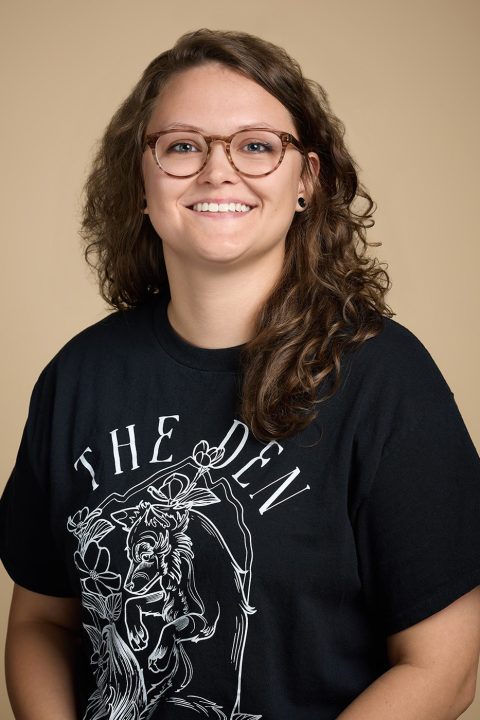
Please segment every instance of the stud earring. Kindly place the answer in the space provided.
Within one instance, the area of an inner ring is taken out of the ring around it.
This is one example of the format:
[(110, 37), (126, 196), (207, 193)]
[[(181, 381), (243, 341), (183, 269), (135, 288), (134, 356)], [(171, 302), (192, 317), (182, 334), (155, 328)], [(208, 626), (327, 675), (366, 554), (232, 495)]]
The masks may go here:
[(300, 207), (304, 208), (306, 207), (306, 203), (305, 198), (304, 199), (301, 195), (298, 199), (298, 203), (300, 206)]

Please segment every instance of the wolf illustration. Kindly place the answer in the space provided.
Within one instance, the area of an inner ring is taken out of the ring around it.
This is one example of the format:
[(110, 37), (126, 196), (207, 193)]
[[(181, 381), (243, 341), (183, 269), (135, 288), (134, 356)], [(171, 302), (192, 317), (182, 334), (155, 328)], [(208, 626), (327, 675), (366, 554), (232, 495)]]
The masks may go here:
[[(245, 598), (241, 570), (216, 526), (200, 509), (221, 501), (210, 489), (197, 487), (185, 474), (168, 479), (169, 495), (151, 485), (148, 490), (154, 501), (142, 499), (137, 505), (111, 513), (111, 518), (127, 532), (126, 551), (130, 563), (123, 588), (130, 596), (124, 604), (124, 619), (129, 643), (134, 651), (148, 653), (147, 667), (155, 676), (156, 696), (148, 698), (152, 701), (162, 698), (168, 705), (168, 717), (183, 718), (198, 713), (200, 705), (204, 716), (220, 718), (250, 718), (259, 717), (239, 713), (241, 664), (238, 649), (244, 645), (248, 616), (252, 611)], [(178, 694), (188, 686), (188, 695)], [(172, 497), (171, 486), (176, 486), (177, 490)], [(218, 697), (220, 687), (223, 696)]]

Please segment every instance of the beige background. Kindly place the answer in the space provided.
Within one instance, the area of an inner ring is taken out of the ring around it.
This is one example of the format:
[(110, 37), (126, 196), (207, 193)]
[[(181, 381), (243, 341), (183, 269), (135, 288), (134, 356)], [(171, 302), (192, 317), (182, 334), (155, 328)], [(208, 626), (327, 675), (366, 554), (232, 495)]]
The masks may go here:
[[(81, 188), (96, 141), (113, 112), (152, 58), (169, 47), (181, 33), (201, 27), (246, 30), (284, 46), (301, 64), (306, 74), (326, 87), (335, 111), (346, 122), (348, 143), (363, 171), (362, 178), (378, 204), (377, 223), (370, 237), (383, 245), (370, 251), (388, 264), (394, 286), (388, 298), (398, 321), (410, 328), (428, 348), (450, 385), (475, 444), (480, 448), (480, 422), (478, 372), (480, 366), (478, 269), (480, 264), (478, 228), (480, 103), (478, 94), (480, 5), (476, 0), (365, 0), (361, 2), (301, 0), (286, 4), (245, 0), (229, 5), (222, 0), (172, 2), (119, 0), (43, 1), (2, 0), (0, 7), (0, 56), (2, 99), (0, 122), (2, 317), (3, 352), (1, 356), (2, 440), (2, 487), (14, 461), (33, 383), (46, 362), (74, 333), (104, 316), (105, 309), (81, 256), (78, 231)], [(1, 568), (0, 634), (4, 633), (12, 583)], [(0, 688), (0, 717), (12, 720), (3, 682)], [(480, 691), (476, 702), (462, 718), (472, 720), (480, 715)]]

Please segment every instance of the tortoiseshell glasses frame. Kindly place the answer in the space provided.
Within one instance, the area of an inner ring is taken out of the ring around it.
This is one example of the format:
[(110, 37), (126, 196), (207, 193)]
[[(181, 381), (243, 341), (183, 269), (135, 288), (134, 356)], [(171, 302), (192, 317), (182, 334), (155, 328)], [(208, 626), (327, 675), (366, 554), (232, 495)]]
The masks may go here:
[[(185, 130), (175, 128), (168, 130), (160, 131), (146, 135), (143, 150), (145, 151), (148, 146), (151, 150), (155, 161), (158, 167), (169, 176), (186, 178), (195, 176), (203, 170), (207, 163), (211, 152), (211, 144), (216, 141), (223, 142), (228, 160), (233, 168), (242, 175), (249, 177), (262, 177), (270, 174), (276, 170), (280, 165), (284, 157), (288, 145), (290, 144), (305, 157), (305, 150), (300, 142), (291, 133), (263, 127), (264, 128), (247, 128), (237, 131), (229, 136), (225, 136), (217, 135), (207, 136), (200, 132), (186, 129), (187, 131), (194, 132), (203, 138), (207, 146), (207, 151), (204, 162), (199, 169), (192, 173), (185, 175), (179, 175), (166, 171), (159, 163), (156, 152), (156, 144), (159, 137), (166, 134), (179, 133), (185, 133)], [(252, 131), (258, 131), (274, 133), (282, 142), (282, 148), (280, 156), (275, 166), (267, 172), (255, 174), (243, 172), (237, 168), (231, 155), (230, 148), (232, 140), (236, 135)]]

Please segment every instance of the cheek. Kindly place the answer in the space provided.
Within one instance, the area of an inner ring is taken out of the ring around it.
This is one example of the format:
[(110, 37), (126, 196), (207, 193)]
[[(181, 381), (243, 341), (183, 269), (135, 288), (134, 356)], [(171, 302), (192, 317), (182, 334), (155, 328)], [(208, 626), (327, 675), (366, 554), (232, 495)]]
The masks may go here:
[(294, 212), (296, 205), (298, 194), (298, 188), (300, 175), (295, 168), (285, 168), (286, 172), (280, 175), (279, 171), (283, 168), (280, 167), (276, 172), (279, 173), (276, 178), (274, 173), (271, 177), (271, 183), (265, 189), (266, 192), (276, 210), (284, 216)]
[(176, 212), (176, 202), (179, 194), (173, 192), (167, 177), (167, 182), (159, 175), (145, 175), (144, 180), (146, 203), (149, 215), (153, 225), (158, 230), (157, 225), (174, 224), (174, 216)]
[(143, 174), (145, 193), (148, 201), (151, 203), (164, 195), (162, 189), (161, 174), (150, 168), (148, 168)]
[(165, 181), (168, 179), (157, 167), (150, 157), (144, 156), (142, 163), (142, 171), (146, 198), (149, 206), (158, 206), (162, 201), (168, 197), (169, 184)]
[(151, 183), (151, 178), (153, 173), (152, 166), (152, 160), (151, 156), (149, 156), (147, 151), (145, 151), (142, 158), (142, 173), (143, 183), (146, 190)]
[(296, 204), (298, 195), (297, 191), (298, 187), (296, 183), (287, 180), (287, 181), (273, 189), (270, 195), (272, 206), (274, 208), (276, 216), (283, 221), (289, 216), (293, 216), (296, 208)]

